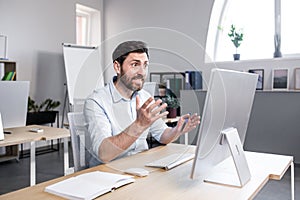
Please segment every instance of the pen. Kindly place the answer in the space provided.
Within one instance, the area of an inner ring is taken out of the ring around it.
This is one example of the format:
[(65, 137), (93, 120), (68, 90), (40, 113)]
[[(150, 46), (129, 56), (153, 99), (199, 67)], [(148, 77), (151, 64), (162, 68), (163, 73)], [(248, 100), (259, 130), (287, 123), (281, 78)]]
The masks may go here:
[[(183, 131), (189, 119), (189, 116), (187, 119), (186, 117), (183, 125), (182, 124), (181, 133)], [(190, 117), (191, 115), (191, 113), (187, 113), (189, 114)]]
[(183, 131), (189, 119), (190, 118), (185, 118), (184, 124), (182, 125), (181, 132)]

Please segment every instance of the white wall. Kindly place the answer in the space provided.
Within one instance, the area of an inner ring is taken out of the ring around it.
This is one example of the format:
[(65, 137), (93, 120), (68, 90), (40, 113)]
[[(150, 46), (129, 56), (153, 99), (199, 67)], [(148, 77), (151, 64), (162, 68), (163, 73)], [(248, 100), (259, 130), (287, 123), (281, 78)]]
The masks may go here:
[(209, 0), (189, 0), (185, 1), (177, 0), (166, 0), (162, 1), (156, 0), (149, 1), (143, 0), (128, 0), (124, 1), (114, 0), (104, 1), (104, 13), (105, 19), (104, 35), (105, 39), (104, 43), (105, 47), (105, 64), (107, 83), (114, 73), (112, 68), (111, 53), (118, 43), (128, 39), (143, 40), (147, 42), (150, 48), (150, 65), (151, 71), (183, 71), (196, 67), (200, 67), (204, 59), (204, 52), (202, 47), (205, 43), (211, 7), (213, 1)]
[(62, 52), (62, 42), (72, 43), (76, 43), (75, 8), (75, 4), (79, 3), (102, 11), (102, 0), (27, 0), (23, 1), (17, 0), (0, 0), (0, 33), (8, 36), (8, 58), (17, 62), (17, 80), (30, 80), (30, 96), (38, 102), (50, 98), (58, 100), (63, 104), (64, 90), (64, 83), (66, 82), (63, 57)]
[[(104, 56), (105, 82), (109, 81), (114, 73), (112, 66), (111, 53), (119, 42), (129, 39), (140, 39), (146, 41), (150, 47), (150, 71), (181, 71), (199, 69), (204, 72), (204, 78), (209, 77), (209, 73), (214, 64), (204, 64), (205, 51), (203, 47), (206, 43), (206, 37), (211, 9), (213, 4), (213, 0), (188, 0), (184, 1), (178, 0), (154, 0), (150, 1), (144, 0), (128, 0), (124, 1), (118, 0), (50, 0), (0, 0), (0, 33), (8, 36), (8, 57), (17, 62), (18, 80), (31, 80), (30, 96), (39, 101), (49, 97), (63, 102), (64, 92), (65, 75), (61, 44), (64, 42), (75, 43), (75, 2), (100, 10), (103, 14), (103, 38)], [(272, 59), (270, 60), (246, 61), (217, 63), (216, 66), (224, 68), (231, 68), (239, 70), (247, 70), (251, 68), (265, 68), (265, 89), (271, 89), (271, 68), (290, 67), (290, 84), (293, 89), (293, 68), (300, 67), (300, 59)]]
[[(180, 0), (153, 0), (149, 1), (143, 0), (127, 0), (125, 1), (115, 0), (104, 1), (104, 14), (105, 18), (104, 29), (105, 40), (103, 44), (105, 47), (105, 70), (106, 82), (110, 80), (114, 72), (112, 68), (111, 54), (113, 50), (119, 42), (129, 39), (140, 39), (146, 41), (150, 47), (150, 71), (172, 71), (199, 70), (203, 71), (205, 81), (208, 81), (211, 68), (216, 67), (234, 69), (244, 71), (251, 69), (265, 69), (265, 89), (271, 89), (271, 76), (273, 68), (290, 68), (290, 88), (294, 89), (294, 67), (300, 67), (300, 58), (296, 59), (276, 59), (229, 62), (208, 64), (204, 64), (205, 52), (202, 47), (205, 47), (210, 14), (213, 3), (213, 0), (188, 0), (184, 1)], [(243, 54), (240, 58), (243, 59)]]

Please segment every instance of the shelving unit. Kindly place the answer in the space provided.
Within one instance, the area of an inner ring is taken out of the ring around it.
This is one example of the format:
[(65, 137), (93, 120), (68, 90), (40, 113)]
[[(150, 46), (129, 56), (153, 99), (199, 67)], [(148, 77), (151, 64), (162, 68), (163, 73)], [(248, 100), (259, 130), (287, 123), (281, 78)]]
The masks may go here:
[(155, 82), (164, 86), (172, 90), (179, 99), (180, 97), (180, 90), (183, 90), (185, 87), (185, 73), (183, 72), (151, 72), (150, 75), (150, 82)]
[[(4, 155), (0, 155), (0, 162), (9, 160), (13, 160), (14, 159), (19, 160), (19, 146), (17, 145), (13, 145), (5, 147), (5, 153)], [(1, 76), (2, 76), (1, 78), (8, 72), (12, 71), (16, 72), (16, 63), (15, 61), (5, 60), (0, 60), (0, 64), (1, 68), (3, 67)], [(14, 81), (16, 81), (17, 74), (16, 74), (13, 80)], [(3, 66), (1, 66), (2, 64)]]
[[(15, 61), (5, 60), (0, 60), (0, 65), (3, 65), (4, 66), (3, 75), (8, 72), (13, 71), (17, 72), (16, 71), (16, 63)], [(18, 75), (16, 75), (13, 80), (15, 81), (17, 76)]]

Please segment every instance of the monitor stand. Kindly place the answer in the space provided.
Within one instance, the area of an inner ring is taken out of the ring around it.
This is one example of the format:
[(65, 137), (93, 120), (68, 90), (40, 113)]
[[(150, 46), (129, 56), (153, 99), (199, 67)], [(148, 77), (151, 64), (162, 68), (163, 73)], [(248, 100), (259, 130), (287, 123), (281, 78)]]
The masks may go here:
[(221, 145), (227, 145), (231, 152), (231, 156), (226, 159), (222, 162), (215, 166), (211, 173), (203, 181), (208, 182), (237, 187), (242, 187), (250, 180), (251, 176), (247, 161), (245, 155), (238, 133), (237, 128), (230, 128), (222, 131), (222, 138), (220, 142)]

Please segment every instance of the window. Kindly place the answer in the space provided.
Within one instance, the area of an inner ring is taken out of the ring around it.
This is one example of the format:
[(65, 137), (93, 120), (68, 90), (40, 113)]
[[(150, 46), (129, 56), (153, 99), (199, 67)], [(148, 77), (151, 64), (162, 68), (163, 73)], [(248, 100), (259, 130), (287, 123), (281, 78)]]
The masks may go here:
[(87, 45), (88, 43), (88, 29), (89, 15), (83, 14), (85, 13), (77, 12), (76, 21), (76, 44), (83, 45)]
[[(231, 24), (234, 24), (238, 29), (242, 29), (244, 34), (244, 38), (237, 52), (241, 54), (241, 60), (254, 59), (259, 59), (272, 58), (275, 50), (274, 43), (274, 39), (275, 29), (282, 33), (281, 40), (281, 51), (284, 56), (289, 56), (286, 54), (293, 54), (300, 53), (299, 47), (300, 39), (299, 35), (300, 30), (295, 21), (300, 17), (300, 13), (296, 10), (300, 8), (300, 2), (296, 0), (283, 1), (279, 0), (215, 0), (214, 6), (212, 11), (209, 28), (206, 47), (206, 51), (210, 60), (206, 60), (206, 62), (217, 61), (229, 61), (233, 60), (233, 54), (237, 51), (228, 36)], [(275, 27), (275, 19), (277, 19), (277, 24)], [(275, 9), (275, 5), (280, 7)], [(279, 18), (274, 17), (279, 15)]]
[(300, 1), (298, 0), (281, 0), (281, 42), (282, 40), (281, 50), (285, 57), (286, 56), (300, 56), (300, 27), (297, 21), (300, 17), (300, 11), (299, 13), (300, 5)]
[(76, 44), (86, 46), (96, 46), (100, 45), (100, 40), (101, 36), (100, 29), (100, 13), (98, 10), (78, 4), (76, 4)]

